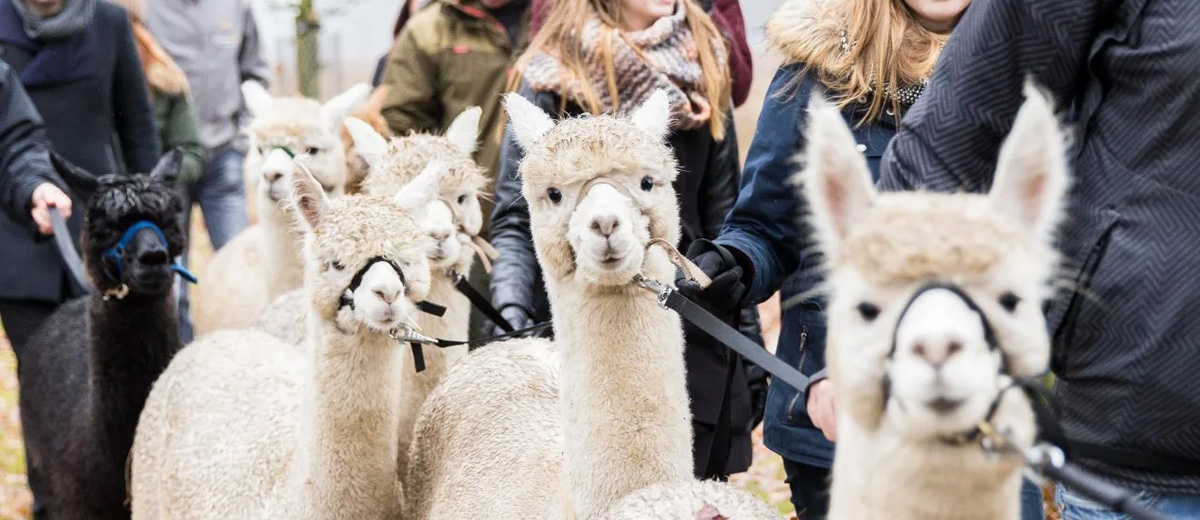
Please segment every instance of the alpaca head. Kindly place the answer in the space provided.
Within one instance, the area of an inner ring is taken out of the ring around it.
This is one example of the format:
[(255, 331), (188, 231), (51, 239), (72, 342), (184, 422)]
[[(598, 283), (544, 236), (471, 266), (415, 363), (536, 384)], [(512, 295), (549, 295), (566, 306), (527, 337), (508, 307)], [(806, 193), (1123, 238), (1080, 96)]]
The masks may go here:
[(434, 269), (455, 269), (462, 271), (470, 262), (475, 252), (470, 243), (482, 230), (482, 212), (480, 197), (488, 182), (486, 171), (471, 158), (476, 146), (481, 109), (472, 106), (456, 117), (443, 136), (416, 133), (388, 141), (365, 122), (352, 118), (346, 120), (345, 127), (354, 139), (357, 152), (369, 166), (369, 173), (363, 183), (364, 192), (373, 195), (392, 195), (407, 185), (433, 161), (441, 162), (448, 170), (439, 184), (439, 197), (429, 200), (421, 226), (434, 242), (429, 256)]
[(1058, 258), (1053, 243), (1068, 184), (1064, 139), (1049, 99), (1029, 85), (1025, 101), (1001, 150), (990, 194), (878, 193), (850, 132), (836, 108), (814, 96), (802, 182), (820, 250), (825, 254), (832, 294), (828, 309), (831, 356), (836, 356), (839, 402), (859, 424), (873, 428), (882, 418), (912, 437), (942, 436), (968, 430), (988, 415), (1007, 374), (1026, 377), (1042, 373), (1048, 365), (1049, 341), (1041, 305), (1053, 295), (1050, 284)]
[[(349, 194), (363, 193), (363, 183), (369, 171), (369, 165), (358, 152), (353, 137), (347, 129), (343, 127), (340, 134), (346, 159), (346, 176), (345, 191)], [(391, 137), (391, 131), (386, 121), (381, 114), (382, 107), (390, 92), (390, 87), (386, 85), (380, 85), (374, 89), (365, 104), (358, 110), (354, 111), (352, 116), (365, 122), (376, 132), (385, 137)]]
[(165, 155), (151, 173), (134, 175), (112, 174), (100, 177), (94, 194), (87, 203), (82, 239), (88, 274), (101, 293), (116, 294), (120, 297), (160, 297), (169, 293), (174, 286), (174, 272), (185, 272), (172, 260), (186, 249), (186, 241), (181, 218), (183, 205), (173, 185), (181, 168), (183, 154), (176, 150)]
[(511, 130), (526, 155), (520, 167), (524, 195), (530, 206), (532, 233), (544, 271), (558, 281), (577, 275), (582, 282), (608, 286), (627, 285), (633, 276), (642, 272), (651, 239), (663, 239), (672, 244), (678, 243), (679, 223), (677, 204), (672, 184), (678, 172), (674, 156), (664, 142), (669, 130), (669, 109), (666, 93), (658, 91), (626, 118), (606, 115), (563, 120), (555, 125), (551, 117), (518, 94), (507, 94), (504, 102), (512, 123)]
[(305, 288), (312, 306), (323, 319), (337, 322), (342, 327), (362, 325), (373, 331), (386, 332), (414, 320), (415, 302), (422, 301), (430, 289), (431, 277), (427, 254), (430, 247), (429, 239), (417, 223), (422, 219), (428, 200), (437, 196), (437, 185), (446, 168), (435, 162), (407, 186), (391, 197), (357, 195), (340, 198), (329, 198), (318, 181), (300, 164), (293, 173), (293, 203), (308, 231), (305, 248)]
[(273, 98), (258, 82), (248, 81), (242, 87), (247, 106), (254, 119), (247, 130), (254, 144), (247, 158), (248, 179), (256, 186), (257, 195), (264, 203), (277, 204), (287, 199), (291, 190), (291, 174), (294, 162), (302, 161), (320, 184), (324, 192), (331, 196), (340, 196), (344, 191), (346, 176), (345, 152), (339, 134), (343, 118), (365, 100), (370, 91), (369, 85), (356, 85), (322, 105), (313, 100), (299, 97)]

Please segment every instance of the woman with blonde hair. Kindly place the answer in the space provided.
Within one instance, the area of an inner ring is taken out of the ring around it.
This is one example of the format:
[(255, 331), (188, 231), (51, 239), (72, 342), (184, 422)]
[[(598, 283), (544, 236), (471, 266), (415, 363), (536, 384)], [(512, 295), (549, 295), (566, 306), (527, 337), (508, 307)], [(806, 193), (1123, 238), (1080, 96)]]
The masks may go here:
[[(762, 302), (778, 290), (786, 303), (776, 355), (813, 378), (806, 395), (781, 383), (769, 386), (763, 443), (782, 456), (798, 518), (824, 519), (828, 506), (828, 484), (836, 435), (833, 395), (823, 375), (826, 328), (822, 297), (810, 297), (821, 281), (819, 256), (804, 253), (811, 242), (802, 226), (803, 204), (788, 181), (797, 169), (794, 159), (804, 148), (809, 96), (817, 91), (837, 104), (859, 143), (858, 147), (877, 179), (881, 156), (910, 106), (920, 97), (942, 49), (970, 0), (789, 0), (767, 25), (769, 40), (787, 58), (772, 80), (748, 155), (739, 197), (717, 240), (697, 242), (687, 253), (709, 276), (718, 277), (734, 273), (739, 282), (717, 290), (702, 290), (693, 283), (681, 282), (680, 291), (717, 309), (730, 302), (742, 305)], [(1021, 516), (1026, 520), (1042, 518), (1041, 494), (1027, 483)]]
[[(681, 249), (699, 239), (714, 238), (736, 197), (739, 167), (731, 114), (732, 101), (726, 43), (708, 16), (693, 0), (557, 0), (547, 19), (516, 64), (512, 87), (548, 113), (564, 118), (582, 114), (620, 113), (638, 106), (658, 88), (666, 91), (671, 102), (673, 126), (667, 142), (678, 160), (680, 173), (674, 184), (682, 216)], [(751, 460), (749, 433), (753, 426), (752, 391), (739, 358), (701, 332), (687, 329), (685, 354), (694, 428), (694, 471), (699, 478), (723, 478), (747, 468)], [(531, 238), (527, 203), (521, 196), (521, 181), (515, 175), (523, 152), (510, 135), (504, 136), (490, 239), (501, 254), (495, 265), (491, 285), (493, 304), (513, 326), (549, 320), (550, 312)], [(752, 308), (737, 320), (761, 344), (756, 314)]]

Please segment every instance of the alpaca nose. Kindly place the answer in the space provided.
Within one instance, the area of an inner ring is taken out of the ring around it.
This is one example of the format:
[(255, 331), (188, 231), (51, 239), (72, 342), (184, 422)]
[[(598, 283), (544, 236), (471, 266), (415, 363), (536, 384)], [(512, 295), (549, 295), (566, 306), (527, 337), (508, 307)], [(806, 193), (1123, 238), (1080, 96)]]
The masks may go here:
[(168, 261), (169, 258), (167, 252), (161, 248), (154, 249), (143, 251), (138, 255), (137, 259), (140, 264), (147, 266), (152, 266), (165, 265)]
[(399, 288), (382, 287), (373, 288), (373, 293), (386, 303), (390, 304), (394, 302), (400, 293)]
[(590, 227), (594, 232), (599, 234), (604, 237), (609, 237), (620, 228), (620, 219), (616, 213), (605, 213), (593, 217)]
[(272, 170), (270, 171), (264, 171), (263, 176), (268, 184), (274, 183), (280, 180), (284, 175), (283, 171)]
[(935, 341), (919, 341), (914, 343), (912, 347), (912, 351), (915, 356), (927, 362), (937, 370), (941, 369), (943, 365), (963, 350), (964, 341), (956, 335), (948, 335)]
[(438, 242), (443, 242), (450, 238), (453, 230), (445, 229), (439, 229), (437, 230), (433, 230), (429, 232), (429, 236)]

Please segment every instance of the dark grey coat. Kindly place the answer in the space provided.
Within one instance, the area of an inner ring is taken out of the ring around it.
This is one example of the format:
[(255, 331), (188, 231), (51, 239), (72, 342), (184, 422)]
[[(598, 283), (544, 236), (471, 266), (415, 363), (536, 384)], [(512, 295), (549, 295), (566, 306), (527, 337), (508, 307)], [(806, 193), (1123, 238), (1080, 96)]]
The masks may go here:
[[(944, 52), (927, 91), (909, 113), (884, 159), (882, 184), (889, 189), (986, 190), (991, 182), (997, 153), (1021, 103), (1023, 78), (1030, 74), (1053, 93), (1065, 113), (1069, 108), (1076, 123), (1070, 161), (1074, 177), (1068, 220), (1060, 236), (1069, 278), (1080, 290), (1062, 294), (1049, 309), (1055, 349), (1053, 360), (1067, 435), (1075, 440), (1174, 458), (1200, 460), (1200, 388), (1195, 375), (1200, 358), (1200, 84), (1200, 3), (1195, 0), (995, 0), (975, 2), (964, 16)], [(1128, 487), (1162, 492), (1200, 494), (1200, 471), (1178, 475), (1087, 460), (1085, 466)]]
[(66, 190), (65, 185), (52, 168), (48, 151), (49, 146), (40, 117), (13, 70), (0, 60), (0, 207), (13, 221), (33, 226), (31, 215), (33, 190), (41, 183), (50, 183)]
[[(12, 2), (0, 2), (0, 56), (19, 76), (45, 124), (45, 130), (55, 151), (76, 165), (96, 175), (118, 172), (150, 172), (157, 162), (160, 147), (150, 99), (127, 13), (122, 8), (107, 2), (97, 2), (93, 21), (79, 33), (53, 42), (31, 41), (22, 32)], [(0, 249), (4, 257), (0, 265), (0, 298), (48, 301), (61, 301), (64, 295), (65, 271), (52, 243), (44, 240), (35, 241), (27, 221), (14, 221), (7, 214), (0, 218)], [(76, 212), (68, 223), (77, 242), (83, 212)], [(82, 201), (75, 200), (76, 207), (83, 207)]]

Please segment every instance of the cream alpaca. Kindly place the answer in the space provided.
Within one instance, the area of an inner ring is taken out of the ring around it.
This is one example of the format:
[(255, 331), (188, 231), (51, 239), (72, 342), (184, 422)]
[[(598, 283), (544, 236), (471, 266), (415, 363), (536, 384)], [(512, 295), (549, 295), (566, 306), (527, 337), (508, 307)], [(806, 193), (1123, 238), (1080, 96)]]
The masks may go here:
[[(444, 136), (415, 134), (387, 141), (364, 122), (353, 118), (346, 119), (345, 129), (354, 137), (357, 153), (370, 167), (363, 185), (366, 194), (385, 196), (395, 194), (433, 161), (443, 163), (448, 170), (440, 182), (438, 196), (428, 201), (421, 227), (435, 244), (428, 255), (433, 270), (429, 300), (447, 308), (443, 317), (422, 313), (415, 320), (424, 335), (451, 340), (466, 340), (469, 332), (470, 302), (454, 288), (456, 273), (466, 274), (470, 271), (475, 253), (473, 242), (483, 226), (479, 195), (487, 183), (486, 171), (471, 159), (477, 140), (480, 109), (472, 107), (463, 112), (452, 122)], [(401, 393), (403, 401), (400, 417), (399, 460), (401, 475), (405, 473), (414, 420), (421, 403), (443, 377), (448, 367), (467, 354), (467, 346), (445, 348), (425, 347), (424, 352), (425, 370), (417, 374), (411, 351), (405, 353), (405, 364), (411, 376), (405, 378)], [(278, 299), (259, 317), (258, 326), (277, 337), (299, 343), (303, 336), (295, 324), (301, 321), (299, 294), (288, 293)]]
[(206, 285), (195, 289), (193, 319), (197, 335), (223, 328), (241, 328), (249, 326), (276, 296), (300, 287), (302, 277), (301, 234), (295, 230), (295, 216), (284, 203), (289, 192), (294, 159), (303, 161), (329, 196), (342, 196), (346, 176), (344, 152), (338, 133), (346, 114), (365, 100), (370, 90), (367, 85), (358, 85), (322, 105), (305, 98), (272, 98), (257, 82), (247, 82), (243, 88), (248, 107), (255, 118), (247, 130), (255, 146), (247, 158), (247, 184), (253, 189), (258, 223), (248, 228), (215, 253), (205, 271)]
[(1043, 373), (1049, 359), (1049, 344), (1040, 304), (1052, 295), (1049, 282), (1058, 258), (1051, 244), (1067, 185), (1063, 138), (1048, 99), (1030, 87), (1011, 134), (1002, 146), (991, 194), (877, 193), (853, 138), (836, 108), (817, 98), (811, 102), (809, 139), (803, 183), (819, 245), (828, 262), (831, 297), (828, 308), (830, 332), (827, 357), (838, 406), (838, 448), (834, 463), (830, 519), (835, 520), (1016, 520), (1019, 516), (1020, 461), (987, 458), (978, 443), (954, 440), (987, 418), (1021, 447), (1031, 443), (1036, 431), (1029, 402), (1001, 371), (1021, 377)]
[(429, 291), (428, 239), (417, 224), (427, 200), (435, 195), (441, 170), (433, 166), (394, 198), (356, 196), (327, 200), (319, 184), (301, 168), (296, 173), (296, 204), (309, 230), (305, 244), (308, 353), (256, 331), (223, 331), (204, 337), (183, 350), (156, 384), (141, 418), (132, 454), (133, 518), (196, 519), (227, 518), (386, 519), (402, 518), (402, 490), (396, 474), (397, 431), (401, 386), (407, 374), (402, 356), (408, 346), (391, 338), (389, 332), (405, 326), (415, 313), (415, 301), (423, 300)]
[(684, 378), (683, 339), (679, 317), (657, 305), (654, 297), (630, 283), (635, 274), (670, 281), (675, 270), (662, 250), (646, 248), (652, 238), (678, 241), (679, 216), (672, 184), (677, 166), (664, 142), (669, 116), (665, 94), (659, 91), (628, 119), (608, 116), (566, 120), (556, 125), (548, 116), (516, 94), (505, 99), (515, 135), (527, 154), (521, 166), (524, 196), (529, 200), (534, 240), (553, 308), (556, 341), (522, 340), (488, 346), (452, 368), (445, 381), (427, 399), (417, 423), (408, 482), (410, 513), (417, 519), (462, 519), (482, 510), (498, 518), (599, 518), (625, 496), (656, 483), (669, 489), (654, 503), (693, 519), (706, 500), (733, 508), (722, 513), (734, 518), (778, 518), (761, 502), (741, 510), (724, 497), (741, 493), (727, 486), (715, 486), (697, 495), (691, 477), (691, 426)]

